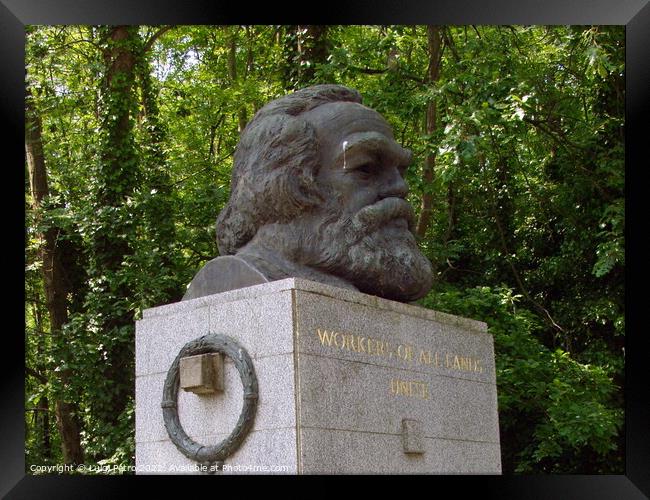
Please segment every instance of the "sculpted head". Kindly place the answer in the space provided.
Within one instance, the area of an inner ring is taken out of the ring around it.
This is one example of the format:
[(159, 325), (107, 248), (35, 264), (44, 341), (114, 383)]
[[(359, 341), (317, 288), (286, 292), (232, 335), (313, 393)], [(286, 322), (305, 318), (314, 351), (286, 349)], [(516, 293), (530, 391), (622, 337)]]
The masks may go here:
[(409, 191), (402, 175), (411, 161), (411, 153), (395, 142), (391, 128), (381, 115), (361, 104), (361, 96), (355, 90), (335, 85), (321, 85), (307, 88), (271, 102), (259, 111), (243, 132), (235, 154), (230, 199), (217, 220), (217, 241), (221, 255), (236, 255), (256, 259), (276, 260), (272, 267), (313, 270), (316, 276), (331, 276), (348, 283), (363, 292), (401, 301), (412, 301), (423, 296), (432, 286), (432, 271), (429, 261), (419, 250), (412, 232), (414, 221), (412, 209), (405, 199)]

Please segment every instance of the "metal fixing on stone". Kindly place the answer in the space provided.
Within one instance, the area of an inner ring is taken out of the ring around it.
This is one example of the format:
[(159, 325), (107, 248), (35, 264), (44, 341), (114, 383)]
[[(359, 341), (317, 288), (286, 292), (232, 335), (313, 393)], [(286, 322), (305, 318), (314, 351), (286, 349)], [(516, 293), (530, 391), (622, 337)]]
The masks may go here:
[[(222, 463), (240, 447), (253, 425), (257, 408), (258, 398), (258, 383), (252, 360), (246, 350), (232, 338), (219, 334), (208, 334), (185, 344), (176, 357), (167, 374), (163, 390), (163, 397), (161, 405), (165, 427), (171, 440), (182, 454), (201, 464), (209, 464)], [(240, 375), (243, 386), (244, 401), (242, 411), (234, 429), (228, 437), (216, 445), (203, 445), (192, 440), (183, 429), (178, 415), (179, 367), (180, 359), (184, 357), (215, 352), (222, 353), (232, 359)]]

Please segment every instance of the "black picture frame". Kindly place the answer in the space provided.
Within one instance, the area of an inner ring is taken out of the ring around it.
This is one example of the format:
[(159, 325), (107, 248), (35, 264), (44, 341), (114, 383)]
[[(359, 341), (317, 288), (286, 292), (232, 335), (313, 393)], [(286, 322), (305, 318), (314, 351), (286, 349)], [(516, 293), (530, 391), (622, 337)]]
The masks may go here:
[[(647, 366), (647, 333), (642, 327), (644, 269), (641, 251), (643, 238), (642, 167), (649, 164), (644, 149), (648, 136), (643, 125), (650, 113), (650, 0), (509, 0), (487, 1), (455, 0), (404, 2), (388, 1), (329, 1), (318, 10), (308, 3), (282, 4), (273, 3), (237, 4), (220, 0), (171, 1), (167, 0), (126, 1), (122, 0), (0, 0), (0, 111), (5, 125), (3, 159), (10, 174), (3, 199), (7, 239), (4, 246), (10, 257), (24, 260), (24, 246), (20, 249), (21, 233), (24, 244), (25, 226), (18, 203), (24, 205), (23, 190), (17, 189), (15, 176), (24, 160), (24, 26), (30, 24), (344, 24), (523, 24), (584, 25), (605, 24), (626, 26), (626, 174), (632, 178), (626, 183), (627, 245), (626, 304), (627, 337), (626, 342), (626, 474), (619, 476), (550, 475), (546, 476), (423, 477), (418, 479), (381, 477), (363, 480), (365, 492), (383, 489), (389, 480), (407, 494), (458, 495), (471, 494), (477, 498), (537, 498), (606, 499), (644, 498), (650, 495), (650, 378)], [(133, 477), (32, 476), (25, 473), (24, 448), (24, 338), (20, 327), (21, 307), (6, 304), (2, 355), (0, 431), (3, 435), (0, 450), (0, 495), (10, 498), (87, 498), (91, 488), (93, 498), (114, 497), (140, 483), (160, 487), (161, 476)], [(20, 300), (12, 279), (5, 285), (5, 300)], [(4, 270), (17, 269), (16, 282), (21, 279), (20, 265), (12, 260)], [(300, 488), (306, 478), (284, 478)], [(244, 486), (240, 479), (228, 477), (227, 482)]]

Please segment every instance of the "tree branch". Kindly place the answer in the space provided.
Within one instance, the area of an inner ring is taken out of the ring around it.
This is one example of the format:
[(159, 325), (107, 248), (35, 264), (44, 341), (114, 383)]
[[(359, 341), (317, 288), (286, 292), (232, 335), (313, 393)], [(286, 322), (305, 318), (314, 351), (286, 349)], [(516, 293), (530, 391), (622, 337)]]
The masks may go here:
[[(388, 69), (365, 68), (353, 66), (348, 66), (348, 69), (356, 71), (361, 73), (368, 74), (383, 74), (388, 72)], [(406, 73), (398, 72), (399, 75), (407, 79), (415, 81), (420, 84), (424, 84), (426, 83), (425, 79)]]
[(174, 24), (169, 26), (165, 26), (161, 28), (150, 37), (144, 45), (143, 50), (143, 54), (149, 51), (157, 39), (165, 33), (170, 30), (176, 27)]
[(47, 384), (48, 383), (48, 379), (44, 376), (33, 369), (26, 366), (25, 371), (26, 369), (26, 374), (30, 375), (37, 379), (37, 380), (43, 384)]
[(583, 153), (588, 153), (587, 149), (573, 143), (564, 137), (561, 139), (547, 126), (541, 121), (524, 116), (523, 121), (532, 125), (541, 131), (554, 141), (558, 146), (566, 151), (574, 162), (574, 166), (586, 173), (588, 179), (597, 191), (602, 195), (605, 200), (611, 201), (611, 197), (600, 184), (597, 180), (593, 179), (593, 172), (589, 171), (586, 167), (582, 165), (574, 152), (570, 148), (577, 150)]
[[(500, 220), (499, 215), (494, 202), (492, 202), (490, 208), (492, 212), (498, 232), (503, 253), (504, 252), (505, 258), (511, 270), (513, 276), (517, 284), (519, 289), (527, 300), (539, 311), (544, 314), (551, 325), (560, 332), (564, 333), (564, 329), (559, 325), (555, 321), (547, 309), (545, 308), (533, 298), (527, 290), (513, 261), (509, 258), (511, 254), (506, 241), (505, 232)], [(494, 201), (494, 192), (490, 186), (490, 191)]]
[(451, 51), (455, 61), (458, 63), (461, 59), (452, 38), (448, 27), (444, 27), (441, 31), (445, 46), (448, 47)]

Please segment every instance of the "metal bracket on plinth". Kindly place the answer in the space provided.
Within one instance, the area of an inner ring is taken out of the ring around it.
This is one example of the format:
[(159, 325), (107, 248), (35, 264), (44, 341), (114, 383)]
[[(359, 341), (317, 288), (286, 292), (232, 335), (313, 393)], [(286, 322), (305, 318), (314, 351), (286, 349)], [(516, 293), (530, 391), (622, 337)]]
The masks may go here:
[[(258, 396), (258, 383), (252, 360), (246, 350), (232, 338), (218, 334), (209, 334), (189, 342), (180, 351), (168, 371), (163, 390), (163, 396), (161, 404), (164, 422), (168, 435), (179, 451), (192, 460), (204, 465), (217, 465), (222, 466), (225, 459), (234, 453), (241, 445), (252, 428), (257, 408)], [(178, 414), (178, 394), (180, 382), (179, 369), (180, 359), (184, 357), (215, 352), (222, 353), (232, 359), (240, 375), (243, 386), (244, 401), (242, 411), (234, 430), (228, 437), (216, 445), (203, 445), (192, 440), (183, 429)]]

